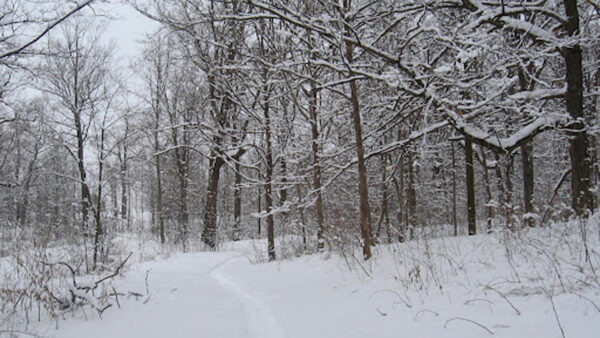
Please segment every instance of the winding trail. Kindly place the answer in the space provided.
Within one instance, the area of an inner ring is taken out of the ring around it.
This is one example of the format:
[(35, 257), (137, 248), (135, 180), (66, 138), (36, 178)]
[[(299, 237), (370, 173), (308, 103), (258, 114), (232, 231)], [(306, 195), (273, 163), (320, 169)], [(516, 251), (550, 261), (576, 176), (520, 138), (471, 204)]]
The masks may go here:
[(225, 260), (210, 270), (210, 275), (217, 283), (240, 299), (243, 307), (243, 312), (245, 316), (247, 325), (246, 337), (279, 338), (284, 338), (285, 335), (281, 325), (277, 320), (272, 311), (268, 303), (253, 295), (227, 275), (224, 270), (232, 262), (238, 260), (245, 260), (242, 254)]
[(145, 263), (138, 270), (128, 273), (127, 279), (114, 283), (117, 289), (124, 292), (131, 291), (145, 293), (145, 280), (146, 271), (150, 270), (148, 279), (151, 296), (146, 304), (123, 297), (120, 301), (122, 309), (106, 311), (101, 321), (94, 313), (87, 313), (87, 320), (83, 319), (68, 320), (60, 323), (60, 331), (50, 327), (46, 328), (44, 336), (65, 338), (98, 337), (129, 338), (141, 337), (148, 338), (205, 337), (210, 338), (214, 337), (283, 338), (285, 334), (267, 302), (257, 297), (227, 274), (225, 270), (233, 268), (232, 263), (245, 263), (245, 258), (237, 252), (205, 252), (202, 253), (181, 254), (166, 260)]

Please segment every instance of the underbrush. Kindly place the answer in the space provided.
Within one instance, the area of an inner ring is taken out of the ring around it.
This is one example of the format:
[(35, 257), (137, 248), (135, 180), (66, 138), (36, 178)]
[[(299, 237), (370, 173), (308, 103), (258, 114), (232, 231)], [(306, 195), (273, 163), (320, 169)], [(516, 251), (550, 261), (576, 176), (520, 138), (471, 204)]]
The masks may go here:
[(41, 244), (31, 239), (31, 234), (24, 230), (3, 231), (2, 244), (3, 256), (0, 260), (0, 337), (35, 336), (35, 327), (37, 322), (54, 322), (55, 326), (68, 315), (89, 316), (100, 316), (110, 308), (120, 306), (119, 301), (124, 297), (142, 300), (148, 296), (138, 292), (119, 290), (118, 281), (131, 266), (160, 256), (164, 257), (170, 254), (171, 250), (162, 248), (157, 242), (138, 234), (127, 233), (113, 234), (106, 239), (95, 269), (91, 266), (91, 243), (78, 243), (53, 241)]
[[(489, 312), (521, 317), (529, 311), (539, 311), (532, 308), (534, 303), (548, 312), (561, 336), (567, 337), (556, 301), (559, 297), (562, 303), (578, 303), (583, 313), (591, 312), (600, 315), (600, 260), (600, 216), (596, 215), (588, 220), (575, 219), (565, 223), (557, 223), (545, 228), (523, 228), (517, 231), (499, 230), (491, 233), (474, 236), (442, 237), (431, 238), (425, 230), (413, 241), (376, 247), (375, 259), (365, 264), (360, 259), (353, 259), (348, 266), (368, 276), (387, 276), (394, 281), (389, 291), (396, 305), (415, 310), (415, 319), (425, 313), (437, 317), (443, 317), (439, 308), (453, 308), (444, 319), (444, 327), (457, 320), (479, 327), (491, 335), (495, 328), (508, 327), (492, 321), (493, 317), (480, 314)], [(458, 316), (467, 312), (473, 317)]]

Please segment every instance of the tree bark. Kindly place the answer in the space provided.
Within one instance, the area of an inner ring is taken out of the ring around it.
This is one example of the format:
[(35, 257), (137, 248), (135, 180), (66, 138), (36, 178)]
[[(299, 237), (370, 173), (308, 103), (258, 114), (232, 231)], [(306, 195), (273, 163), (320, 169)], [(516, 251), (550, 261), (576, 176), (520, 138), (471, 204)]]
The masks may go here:
[(317, 228), (317, 240), (318, 242), (317, 247), (319, 251), (323, 250), (325, 245), (324, 236), (325, 231), (324, 226), (323, 201), (322, 195), (321, 172), (319, 153), (320, 135), (319, 131), (317, 107), (317, 92), (315, 88), (312, 88), (310, 93), (309, 102), (309, 108), (312, 141), (311, 145), (313, 156), (313, 189), (317, 195), (316, 206)]
[(407, 224), (408, 236), (409, 240), (414, 240), (414, 231), (417, 225), (416, 208), (416, 193), (415, 184), (414, 161), (414, 152), (412, 149), (408, 151), (408, 158), (407, 162), (408, 166), (408, 178), (407, 201)]
[(160, 147), (158, 137), (159, 117), (156, 111), (155, 129), (154, 134), (154, 149), (157, 154), (156, 154), (154, 158), (155, 162), (156, 180), (157, 185), (156, 190), (156, 213), (158, 218), (159, 226), (159, 233), (161, 244), (164, 244), (166, 239), (165, 236), (164, 218), (162, 197), (163, 193), (162, 188), (162, 179), (160, 157), (159, 153)]
[(524, 219), (525, 225), (531, 227), (535, 227), (535, 220), (530, 216), (534, 211), (533, 203), (534, 185), (533, 151), (533, 146), (531, 142), (521, 145), (522, 175), (523, 173), (523, 200), (524, 212), (526, 216)]
[(476, 234), (476, 213), (475, 190), (474, 174), (473, 155), (473, 150), (472, 141), (469, 136), (465, 135), (465, 146), (466, 168), (467, 197), (468, 226), (468, 235), (471, 236)]
[(241, 216), (241, 181), (242, 177), (240, 171), (241, 170), (240, 166), (239, 159), (235, 162), (235, 174), (234, 197), (234, 215), (233, 238), (234, 241), (240, 241)]
[(127, 178), (127, 169), (128, 171), (127, 158), (128, 154), (127, 153), (128, 149), (124, 139), (123, 142), (124, 142), (123, 147), (123, 152), (121, 161), (120, 166), (121, 193), (121, 217), (124, 221), (128, 219), (128, 201)]
[(391, 244), (390, 227), (389, 221), (388, 202), (388, 197), (387, 174), (387, 154), (381, 155), (382, 171), (382, 177), (381, 188), (382, 192), (381, 213), (376, 232), (375, 237), (378, 241), (380, 236), (381, 226), (385, 226), (385, 230), (387, 238), (387, 242)]
[[(308, 250), (307, 249), (307, 243), (306, 224), (304, 214), (304, 208), (299, 206), (298, 210), (300, 218), (303, 246), (304, 251)], [(301, 186), (302, 185), (298, 184), (296, 185), (299, 204), (302, 204), (303, 198)]]
[(209, 166), (209, 175), (206, 198), (206, 201), (204, 213), (204, 220), (203, 224), (204, 226), (202, 234), (202, 241), (212, 249), (215, 249), (217, 244), (217, 212), (218, 190), (218, 186), (220, 175), (220, 170), (225, 161), (213, 151)]
[(453, 142), (451, 145), (452, 173), (452, 219), (454, 231), (454, 236), (458, 236), (457, 210), (457, 188), (456, 175), (456, 171), (455, 150)]
[[(358, 186), (360, 202), (360, 227), (363, 244), (363, 257), (365, 261), (372, 257), (371, 248), (373, 244), (371, 219), (368, 192), (367, 172), (364, 155), (364, 149), (362, 137), (362, 129), (360, 112), (359, 95), (356, 80), (352, 79), (349, 83), (351, 93), (352, 115), (355, 134), (357, 160), (358, 164), (358, 173), (359, 179)], [(350, 65), (353, 60), (354, 47), (352, 43), (346, 41), (346, 60)], [(351, 9), (351, 0), (344, 0), (344, 9), (347, 14)], [(344, 31), (347, 36), (352, 35), (347, 24)], [(348, 75), (351, 78), (356, 74), (350, 69)]]
[(263, 110), (265, 121), (266, 160), (266, 166), (265, 195), (266, 210), (267, 214), (266, 220), (267, 224), (268, 254), (269, 261), (272, 261), (276, 259), (274, 236), (274, 217), (272, 212), (273, 202), (272, 188), (273, 170), (272, 144), (271, 135), (271, 123), (269, 113), (269, 99), (267, 95), (265, 99)]
[(93, 259), (92, 270), (96, 270), (100, 248), (101, 242), (101, 238), (103, 234), (103, 228), (101, 220), (102, 189), (103, 179), (104, 155), (104, 147), (105, 133), (104, 122), (103, 124), (101, 132), (100, 148), (98, 172), (98, 184), (96, 205), (95, 214), (95, 229), (94, 240)]
[[(261, 192), (261, 188), (260, 184), (258, 185), (257, 186), (257, 213), (259, 216), (262, 210), (261, 201), (262, 197)], [(260, 238), (262, 233), (262, 219), (261, 217), (257, 217), (257, 232), (258, 238)], [(257, 174), (257, 178), (260, 182), (260, 169)]]
[(487, 162), (486, 149), (483, 147), (481, 147), (481, 155), (482, 163), (484, 171), (484, 177), (486, 198), (487, 224), (488, 232), (490, 232), (492, 228), (493, 224), (494, 212), (494, 208), (491, 203), (492, 203), (493, 198), (491, 190), (491, 184), (489, 174), (489, 170)]
[[(565, 63), (567, 90), (565, 98), (567, 111), (572, 120), (569, 126), (569, 149), (572, 171), (571, 175), (572, 207), (577, 216), (584, 216), (589, 212), (593, 212), (593, 198), (590, 190), (592, 182), (591, 180), (592, 164), (590, 160), (588, 135), (586, 130), (585, 117), (583, 110), (583, 84), (582, 51), (578, 43), (568, 47), (564, 47), (562, 51)], [(580, 27), (577, 0), (563, 0), (567, 17), (565, 25), (567, 35), (572, 38), (579, 33)]]

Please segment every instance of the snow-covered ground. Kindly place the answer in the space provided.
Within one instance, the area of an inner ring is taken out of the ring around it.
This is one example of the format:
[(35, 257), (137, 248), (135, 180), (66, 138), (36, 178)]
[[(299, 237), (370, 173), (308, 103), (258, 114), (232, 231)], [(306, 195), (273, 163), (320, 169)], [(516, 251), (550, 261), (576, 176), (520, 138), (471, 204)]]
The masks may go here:
[[(263, 243), (247, 241), (225, 245), (223, 251), (177, 254), (167, 258), (138, 264), (114, 285), (122, 292), (133, 291), (145, 295), (137, 300), (123, 296), (120, 300), (121, 308), (108, 309), (101, 319), (90, 311), (85, 319), (80, 310), (59, 323), (57, 330), (53, 323), (37, 327), (44, 336), (63, 338), (210, 337), (483, 337), (492, 335), (500, 337), (597, 337), (600, 330), (600, 290), (593, 266), (598, 266), (598, 229), (583, 229), (574, 223), (563, 232), (560, 228), (477, 236), (413, 241), (408, 243), (378, 246), (373, 260), (366, 264), (348, 254), (315, 254), (276, 262), (256, 264), (257, 250), (262, 250)], [(150, 297), (146, 296), (146, 275)], [(581, 233), (587, 236), (584, 244)]]

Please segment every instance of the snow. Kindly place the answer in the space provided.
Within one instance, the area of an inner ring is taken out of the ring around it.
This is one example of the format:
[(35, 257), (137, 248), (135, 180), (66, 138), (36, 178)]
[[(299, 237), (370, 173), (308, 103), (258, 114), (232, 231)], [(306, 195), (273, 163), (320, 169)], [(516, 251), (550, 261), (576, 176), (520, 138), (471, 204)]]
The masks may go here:
[(566, 87), (555, 89), (541, 89), (530, 91), (521, 91), (511, 95), (509, 97), (514, 100), (542, 99), (552, 98), (555, 97), (559, 97), (566, 94)]
[(147, 302), (122, 296), (120, 310), (116, 306), (104, 312), (102, 320), (92, 313), (85, 317), (78, 313), (60, 322), (57, 330), (49, 323), (42, 332), (44, 336), (61, 338), (78, 337), (94, 338), (99, 337), (127, 338), (136, 337), (321, 337), (484, 337), (492, 334), (498, 337), (561, 337), (561, 327), (567, 337), (596, 337), (600, 326), (598, 304), (600, 297), (597, 278), (587, 269), (579, 234), (586, 230), (593, 261), (597, 264), (599, 243), (597, 226), (584, 228), (576, 222), (547, 229), (524, 230), (518, 233), (505, 232), (467, 237), (421, 239), (404, 243), (376, 246), (373, 260), (362, 263), (359, 252), (340, 255), (329, 253), (308, 255), (271, 263), (263, 263), (265, 241), (245, 241), (225, 244), (222, 252), (205, 252), (178, 254), (169, 258), (141, 263), (123, 279), (113, 282), (120, 292), (133, 291), (145, 295), (145, 277), (148, 272), (150, 297)]
[(482, 130), (475, 126), (469, 124), (459, 115), (452, 111), (448, 110), (446, 114), (456, 129), (464, 135), (468, 135), (476, 141), (486, 144), (486, 146), (494, 148), (497, 150), (506, 151), (510, 151), (517, 147), (520, 143), (529, 138), (534, 136), (539, 132), (547, 128), (554, 126), (560, 120), (551, 116), (541, 116), (521, 128), (508, 137), (501, 138), (491, 133)]

